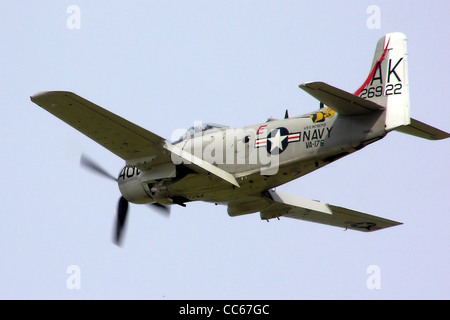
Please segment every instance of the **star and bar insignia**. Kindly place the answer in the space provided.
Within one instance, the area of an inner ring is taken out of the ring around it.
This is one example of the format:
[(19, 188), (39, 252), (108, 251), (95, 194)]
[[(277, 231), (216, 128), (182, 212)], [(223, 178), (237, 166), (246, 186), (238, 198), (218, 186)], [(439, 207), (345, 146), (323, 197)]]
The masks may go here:
[(301, 132), (291, 133), (285, 127), (280, 127), (273, 130), (268, 134), (266, 138), (263, 138), (255, 140), (255, 148), (266, 147), (269, 154), (277, 155), (282, 153), (287, 148), (289, 143), (296, 142), (300, 141)]

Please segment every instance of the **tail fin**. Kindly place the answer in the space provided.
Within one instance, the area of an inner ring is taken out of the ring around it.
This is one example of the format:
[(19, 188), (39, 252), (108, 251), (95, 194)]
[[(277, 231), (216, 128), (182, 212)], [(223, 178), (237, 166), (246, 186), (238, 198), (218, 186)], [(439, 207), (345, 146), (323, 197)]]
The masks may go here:
[(358, 115), (385, 111), (385, 127), (386, 133), (394, 130), (427, 139), (434, 140), (444, 139), (450, 137), (448, 133), (435, 128), (419, 121), (410, 118), (408, 67), (406, 36), (401, 33), (389, 33), (382, 37), (378, 42), (369, 75), (360, 88), (353, 94), (321, 82), (302, 83), (299, 87), (341, 115), (346, 116)]
[(354, 94), (364, 99), (368, 100), (386, 108), (386, 119), (385, 121), (386, 131), (390, 131), (396, 128), (410, 124), (409, 89), (408, 72), (406, 36), (401, 33), (389, 33), (384, 36), (378, 41), (372, 65), (368, 77), (362, 85)]

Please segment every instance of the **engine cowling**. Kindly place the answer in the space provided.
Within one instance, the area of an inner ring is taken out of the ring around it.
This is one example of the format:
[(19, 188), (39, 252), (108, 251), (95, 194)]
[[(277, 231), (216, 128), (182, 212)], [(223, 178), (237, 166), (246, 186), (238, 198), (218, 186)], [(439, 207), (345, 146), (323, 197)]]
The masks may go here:
[(129, 167), (125, 166), (121, 171), (118, 178), (118, 183), (119, 189), (123, 197), (130, 202), (137, 204), (143, 204), (150, 203), (155, 201), (145, 190), (139, 178), (141, 172), (138, 168), (134, 167)]

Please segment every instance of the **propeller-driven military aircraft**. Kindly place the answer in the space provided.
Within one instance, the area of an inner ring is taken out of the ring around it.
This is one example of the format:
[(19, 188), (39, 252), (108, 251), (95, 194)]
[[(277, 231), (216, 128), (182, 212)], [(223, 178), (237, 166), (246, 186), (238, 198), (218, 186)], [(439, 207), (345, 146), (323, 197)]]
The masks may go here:
[(320, 101), (320, 109), (301, 116), (289, 117), (287, 110), (284, 119), (269, 119), (265, 122), (239, 129), (207, 123), (196, 123), (176, 141), (169, 141), (118, 116), (71, 92), (59, 91), (40, 92), (30, 97), (32, 101), (124, 160), (125, 164), (117, 179), (110, 175), (101, 167), (86, 157), (82, 157), (81, 164), (118, 182), (121, 195), (118, 206), (114, 242), (120, 245), (128, 209), (128, 203), (149, 204), (167, 214), (171, 205), (185, 206), (192, 201), (202, 201), (226, 205), (231, 217), (259, 212), (261, 219), (267, 220), (275, 218), (286, 217), (366, 232), (378, 230), (402, 224), (394, 221), (333, 205), (300, 198), (276, 191), (276, 187), (303, 176), (385, 137), (389, 132), (398, 131), (431, 140), (447, 139), (449, 134), (410, 117), (406, 36), (401, 33), (391, 33), (384, 36), (378, 41), (372, 65), (368, 76), (358, 90), (350, 93), (322, 82), (303, 83), (299, 87)]

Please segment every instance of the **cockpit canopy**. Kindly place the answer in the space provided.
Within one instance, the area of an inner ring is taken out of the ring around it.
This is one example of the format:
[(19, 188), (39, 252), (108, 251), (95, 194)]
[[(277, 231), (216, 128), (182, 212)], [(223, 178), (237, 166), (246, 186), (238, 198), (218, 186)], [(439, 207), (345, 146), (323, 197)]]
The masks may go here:
[(228, 128), (228, 126), (218, 124), (208, 123), (199, 123), (195, 125), (186, 130), (186, 132), (176, 140), (173, 144), (176, 144), (180, 142), (194, 137), (194, 135), (207, 131), (212, 130), (217, 131), (215, 130), (220, 130), (226, 128)]

